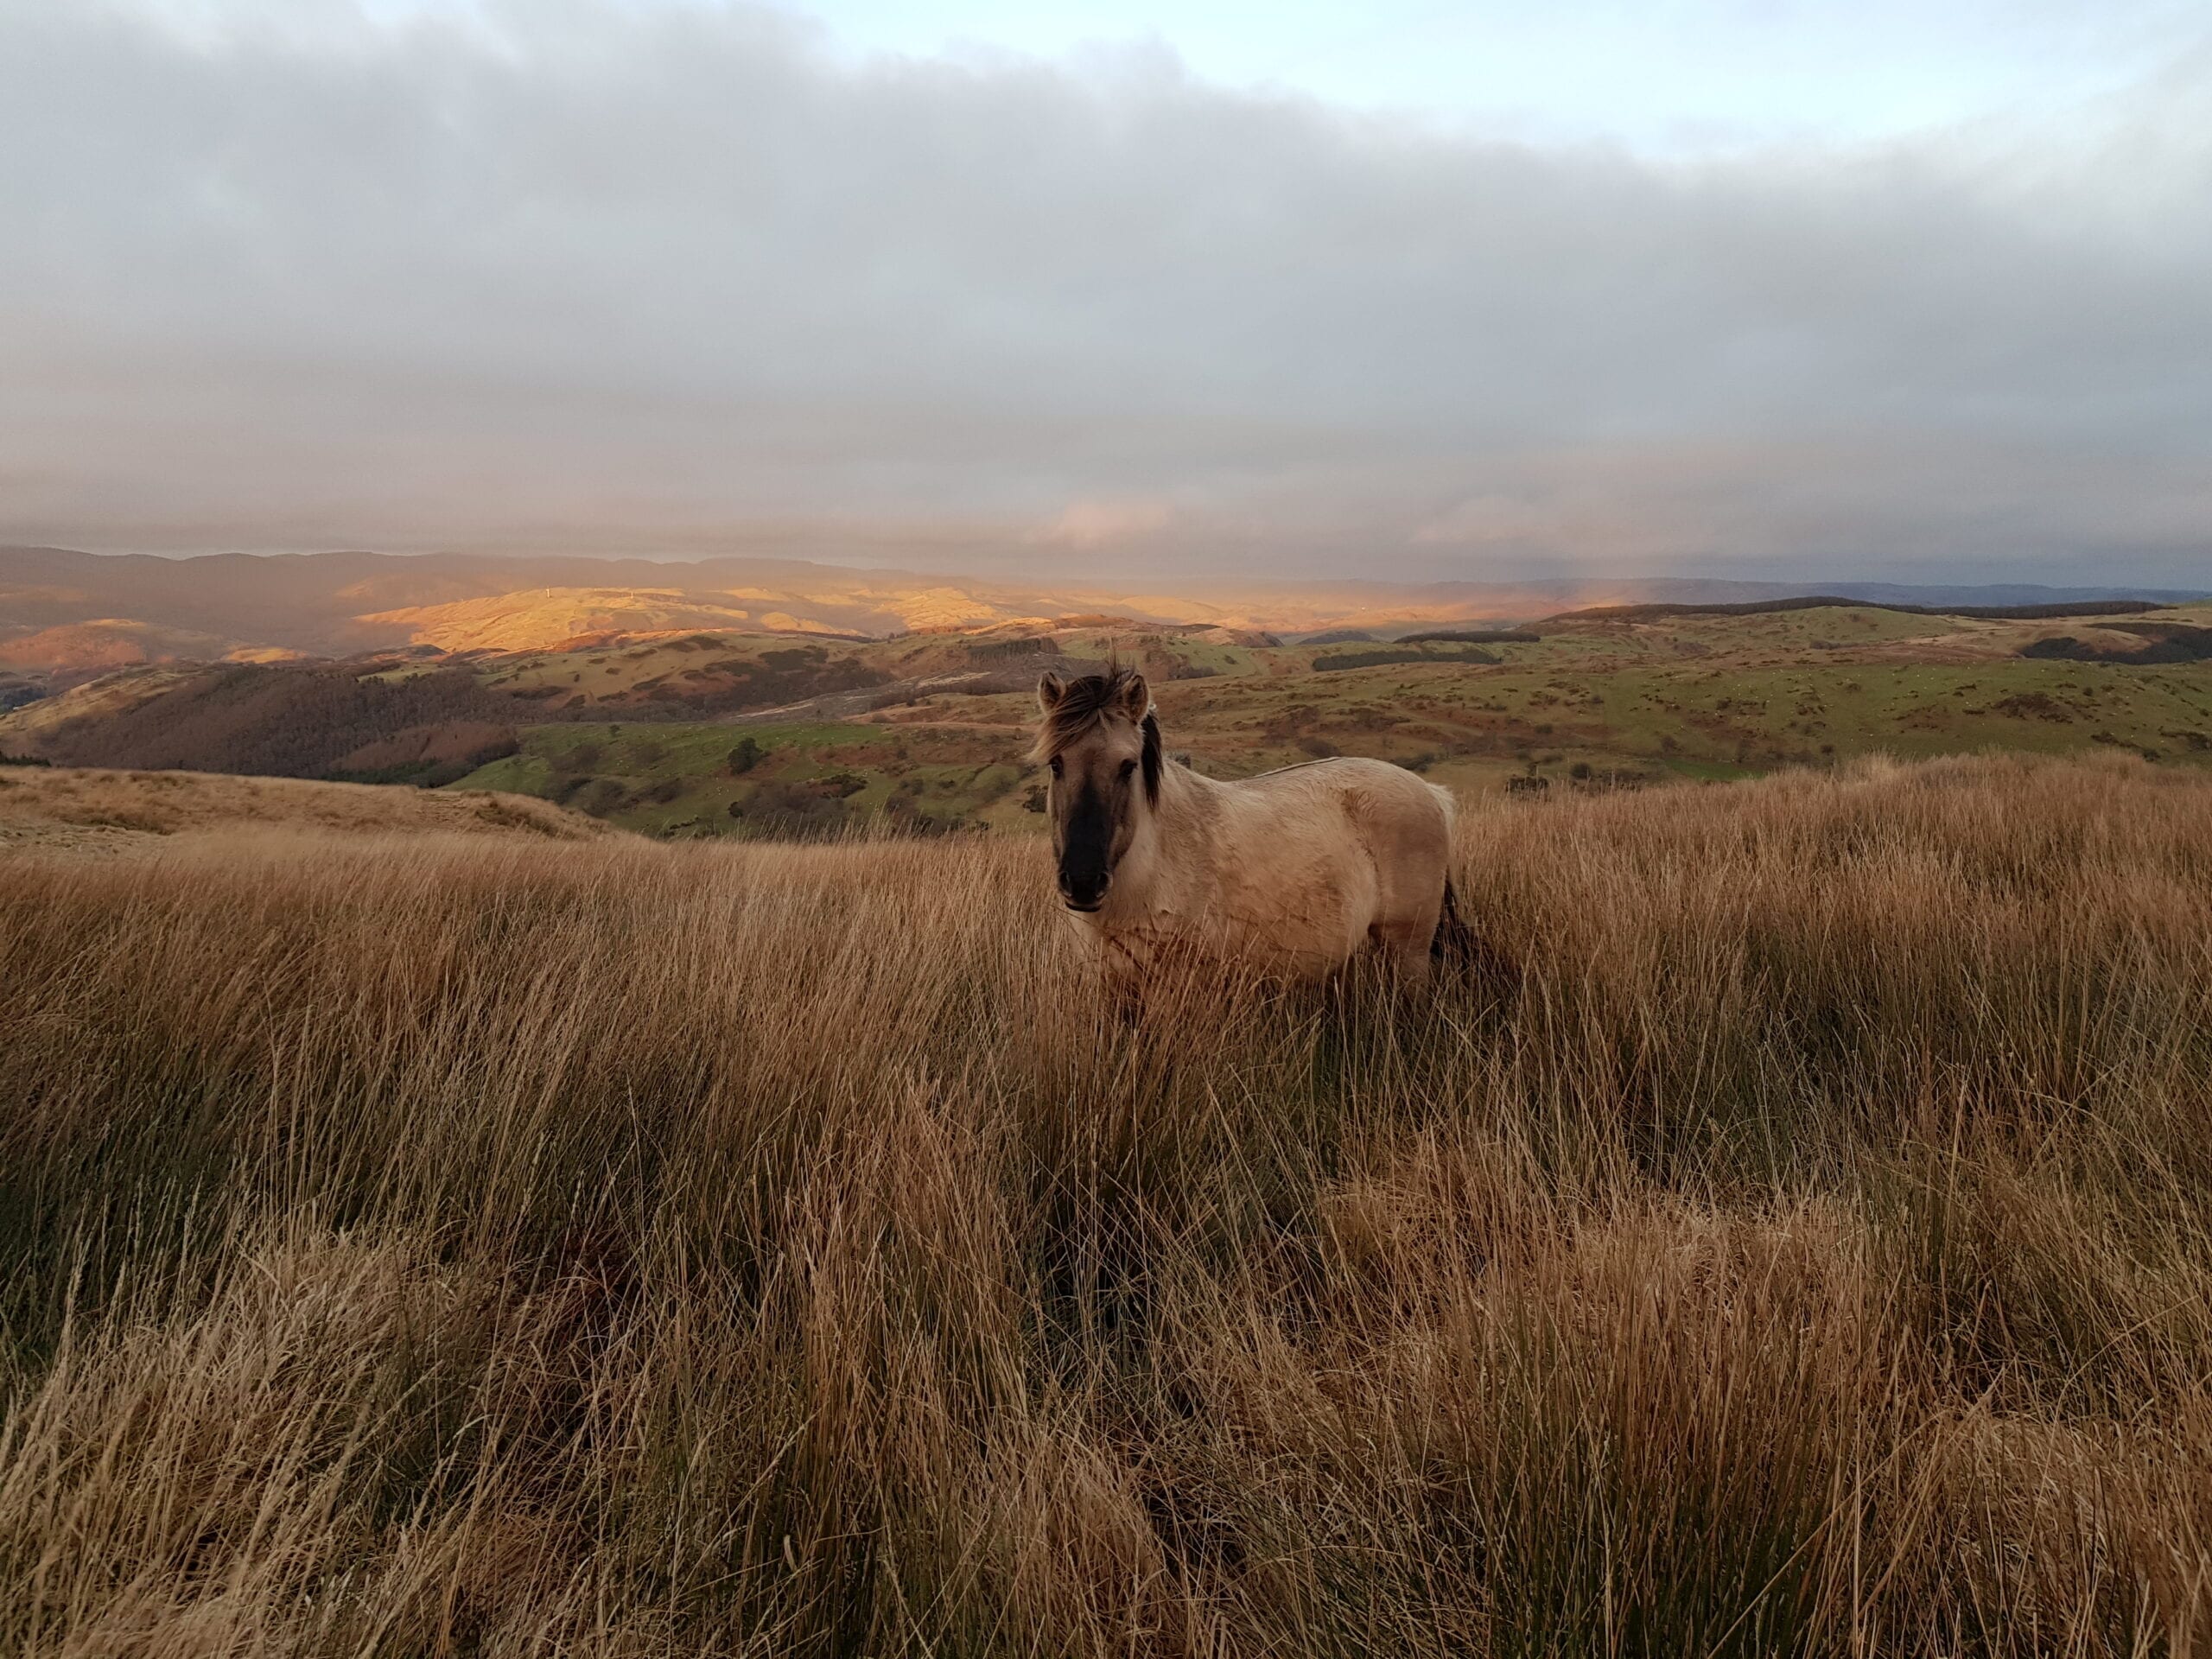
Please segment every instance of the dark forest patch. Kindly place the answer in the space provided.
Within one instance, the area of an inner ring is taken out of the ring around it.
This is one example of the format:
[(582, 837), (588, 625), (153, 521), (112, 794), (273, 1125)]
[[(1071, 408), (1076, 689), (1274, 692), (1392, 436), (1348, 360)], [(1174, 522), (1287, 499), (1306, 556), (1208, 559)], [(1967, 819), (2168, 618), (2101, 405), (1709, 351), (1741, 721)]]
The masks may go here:
[(184, 770), (313, 779), (376, 772), (386, 766), (405, 769), (461, 757), (430, 733), (450, 726), (464, 730), (459, 750), (486, 754), (513, 741), (512, 702), (482, 689), (467, 669), (448, 669), (391, 681), (357, 664), (221, 664), (198, 672), (131, 708), (68, 721), (41, 739), (41, 750), (57, 764), (140, 770)]

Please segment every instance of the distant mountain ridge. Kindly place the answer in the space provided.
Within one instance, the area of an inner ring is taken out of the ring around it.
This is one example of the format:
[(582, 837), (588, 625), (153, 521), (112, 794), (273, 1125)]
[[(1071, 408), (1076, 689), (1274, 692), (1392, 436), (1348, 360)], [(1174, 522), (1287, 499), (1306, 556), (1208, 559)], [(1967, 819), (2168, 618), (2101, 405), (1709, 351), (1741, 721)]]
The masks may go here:
[(2205, 596), (2204, 592), (2136, 588), (1758, 582), (1682, 577), (1399, 582), (1202, 579), (1166, 587), (1041, 573), (1033, 581), (966, 577), (745, 556), (667, 562), (639, 557), (467, 554), (393, 555), (348, 550), (291, 555), (210, 555), (183, 558), (91, 553), (54, 547), (0, 547), (0, 667), (64, 677), (154, 661), (339, 657), (414, 645), (447, 652), (540, 650), (598, 637), (712, 628), (872, 635), (976, 627), (1105, 611), (1156, 624), (1209, 624), (1296, 633), (1353, 627), (1377, 632), (1448, 623), (1510, 625), (1596, 605), (1758, 602), (1821, 594), (1926, 607), (2021, 606), (2117, 599), (2176, 602)]
[[(2088, 598), (2006, 604), (1952, 603), (1945, 604), (1914, 603), (1827, 594), (1770, 600), (1700, 603), (1654, 602), (1599, 606), (1564, 613), (1556, 620), (1636, 621), (1685, 616), (1747, 616), (1833, 607), (1866, 608), (1912, 615), (2015, 620), (2138, 614), (2158, 609), (2164, 601), (2139, 599)], [(1408, 639), (1472, 636), (1429, 634), (1405, 636)]]

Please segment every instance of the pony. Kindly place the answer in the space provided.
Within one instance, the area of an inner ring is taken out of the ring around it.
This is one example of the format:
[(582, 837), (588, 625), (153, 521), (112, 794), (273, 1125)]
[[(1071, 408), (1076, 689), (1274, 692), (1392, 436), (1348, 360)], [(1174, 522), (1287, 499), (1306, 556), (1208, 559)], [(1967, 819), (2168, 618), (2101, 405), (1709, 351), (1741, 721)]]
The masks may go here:
[(1046, 796), (1060, 899), (1112, 979), (1132, 990), (1171, 957), (1243, 967), (1264, 977), (1296, 981), (1325, 978), (1363, 954), (1376, 953), (1408, 980), (1420, 982), (1459, 925), (1448, 868), (1454, 805), (1449, 792), (1391, 763), (1343, 757), (1299, 764), (1237, 782), (1213, 780), (1166, 758), (1149, 687), (1141, 673), (1118, 667), (1073, 680), (1047, 671), (1037, 689), (1043, 721), (1033, 757), (1050, 769)]

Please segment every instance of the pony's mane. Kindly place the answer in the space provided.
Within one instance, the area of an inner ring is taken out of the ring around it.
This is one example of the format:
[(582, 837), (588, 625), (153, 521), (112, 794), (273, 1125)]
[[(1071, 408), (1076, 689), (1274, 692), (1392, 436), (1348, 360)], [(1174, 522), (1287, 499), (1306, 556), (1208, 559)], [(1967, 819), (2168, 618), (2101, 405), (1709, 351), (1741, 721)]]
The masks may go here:
[[(1050, 760), (1126, 706), (1129, 690), (1141, 677), (1135, 670), (1116, 666), (1102, 674), (1089, 675), (1063, 683), (1063, 689), (1052, 709), (1046, 715), (1033, 750), (1033, 759), (1040, 764)], [(1162, 742), (1156, 718), (1148, 709), (1139, 724), (1143, 743), (1141, 766), (1147, 798), (1156, 801), (1163, 759)]]

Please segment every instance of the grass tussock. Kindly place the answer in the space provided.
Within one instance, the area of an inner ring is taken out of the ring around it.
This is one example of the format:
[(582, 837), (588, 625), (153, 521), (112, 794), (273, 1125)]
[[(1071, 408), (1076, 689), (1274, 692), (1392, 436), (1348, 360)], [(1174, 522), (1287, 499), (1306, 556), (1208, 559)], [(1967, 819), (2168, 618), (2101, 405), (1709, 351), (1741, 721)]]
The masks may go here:
[(1465, 814), (1459, 887), (1489, 952), (1427, 1000), (1362, 980), (1314, 995), (1205, 983), (1142, 1030), (1103, 1018), (1052, 914), (1039, 848), (1001, 842), (743, 848), (424, 837), (178, 840), (129, 861), (17, 855), (0, 884), (0, 1649), (39, 1655), (955, 1655), (2187, 1653), (2205, 1639), (2212, 1599), (2212, 784), (2142, 767), (1976, 760)]

